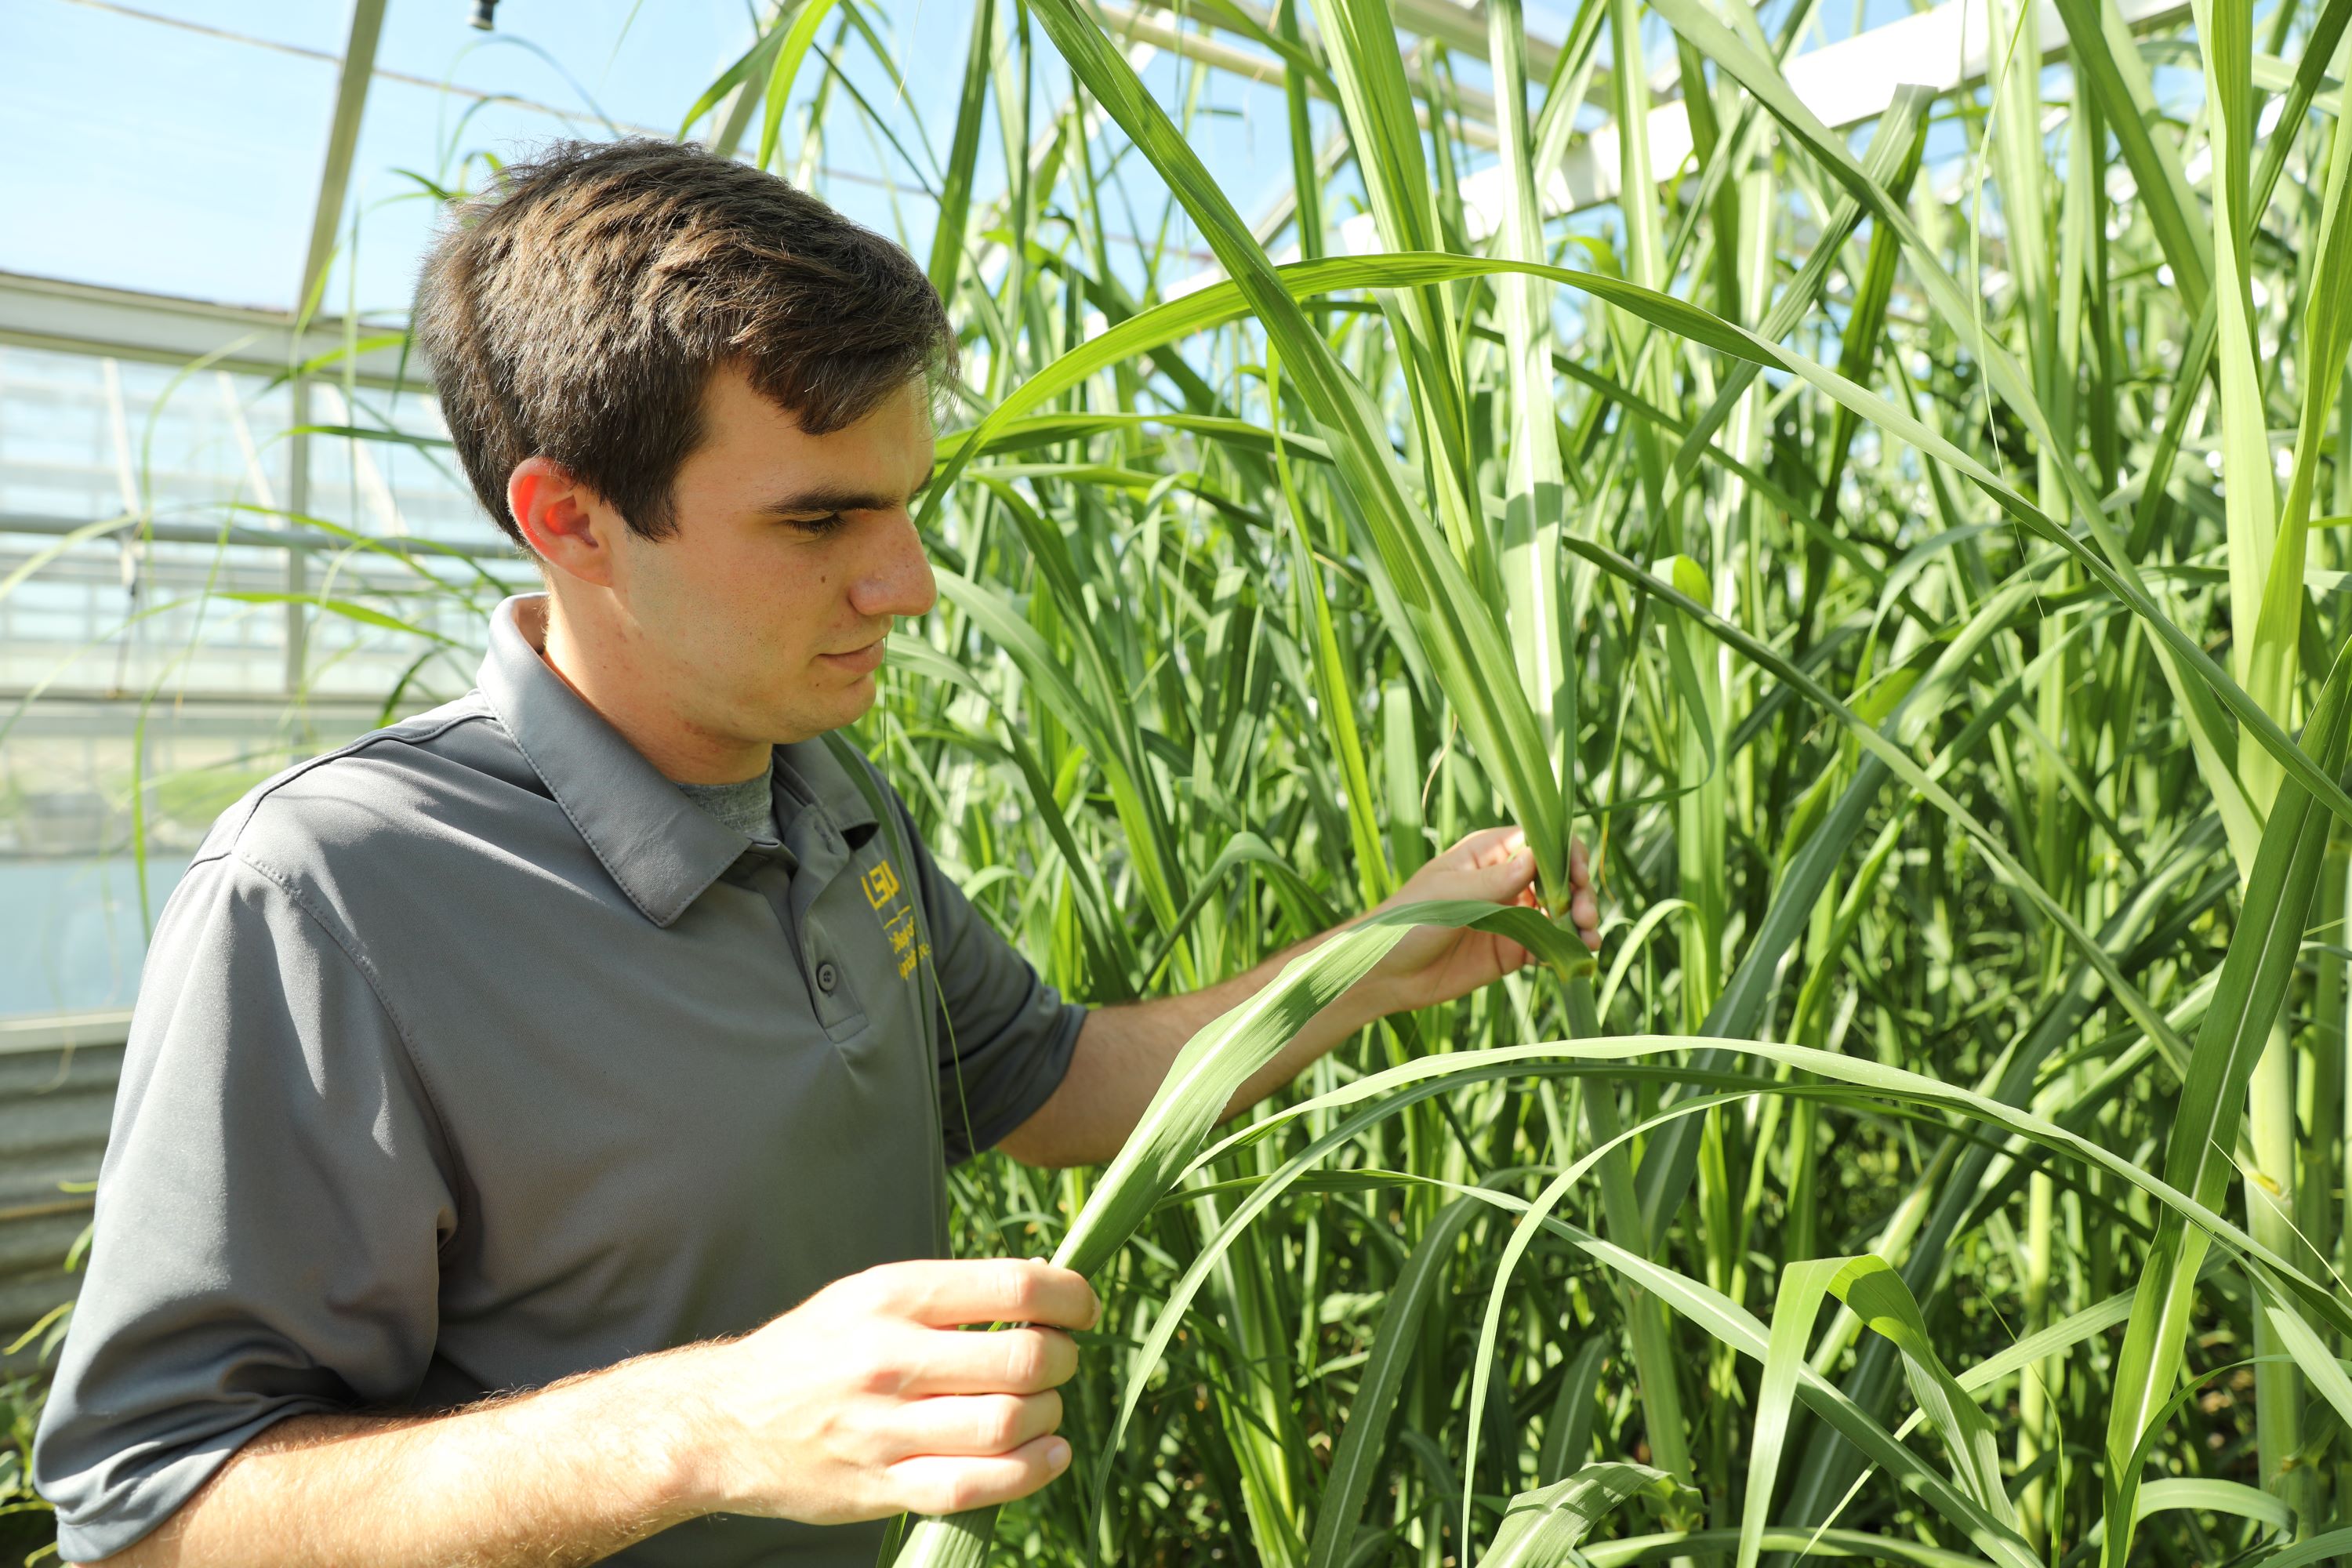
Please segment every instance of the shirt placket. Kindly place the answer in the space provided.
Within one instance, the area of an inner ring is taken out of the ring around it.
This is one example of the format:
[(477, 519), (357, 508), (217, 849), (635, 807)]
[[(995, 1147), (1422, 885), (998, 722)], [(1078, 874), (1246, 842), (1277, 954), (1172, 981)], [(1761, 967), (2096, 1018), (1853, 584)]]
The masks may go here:
[(821, 805), (809, 801), (792, 816), (781, 847), (747, 851), (750, 884), (769, 901), (804, 981), (813, 1010), (830, 1037), (839, 1042), (864, 1029), (867, 1018), (833, 924), (815, 905), (850, 860), (847, 845)]

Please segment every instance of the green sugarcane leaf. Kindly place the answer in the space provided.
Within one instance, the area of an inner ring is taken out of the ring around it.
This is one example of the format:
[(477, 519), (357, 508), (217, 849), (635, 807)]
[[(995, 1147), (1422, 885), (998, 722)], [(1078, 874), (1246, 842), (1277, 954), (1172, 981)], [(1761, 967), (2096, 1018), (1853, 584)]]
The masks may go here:
[(1314, 1531), (1307, 1551), (1307, 1568), (1342, 1568), (1376, 1475), (1388, 1426), (1428, 1308), (1441, 1291), (1462, 1234), (1484, 1208), (1465, 1197), (1447, 1205), (1423, 1235), (1388, 1292), (1347, 1422), (1336, 1446), (1317, 1509)]
[[(1765, 1531), (1761, 1543), (1769, 1551), (1797, 1553), (1802, 1558), (1854, 1559), (1871, 1563), (1911, 1564), (1918, 1568), (1983, 1568), (1984, 1558), (1891, 1535), (1838, 1529), (1809, 1530), (1774, 1529)], [(1738, 1531), (1720, 1529), (1625, 1538), (1587, 1548), (1582, 1554), (1592, 1568), (1623, 1568), (1725, 1552), (1738, 1541)]]
[[(2208, 114), (2212, 123), (2213, 288), (2217, 310), (2221, 450), (2230, 586), (2238, 677), (2253, 699), (2275, 717), (2289, 717), (2301, 616), (2302, 535), (2282, 538), (2260, 366), (2260, 339), (2251, 295), (2251, 232), (2255, 216), (2242, 205), (2251, 185), (2256, 103), (2250, 76), (2252, 18), (2251, 0), (2197, 0), (2196, 12), (2206, 78)], [(2249, 798), (2257, 814), (2266, 812), (2277, 787), (2277, 771), (2266, 757), (2241, 756)], [(2286, 589), (2275, 605), (2266, 606), (2264, 591), (2277, 551), (2291, 544), (2297, 557), (2285, 565)], [(2242, 871), (2252, 845), (2239, 845)]]
[(137, 519), (128, 516), (101, 519), (76, 526), (49, 543), (33, 551), (26, 559), (0, 579), (0, 600), (4, 600), (43, 568), (80, 544), (136, 528)]
[(1186, 1165), (1234, 1093), (1316, 1015), (1362, 977), (1416, 924), (1479, 930), (1507, 936), (1563, 971), (1590, 963), (1580, 943), (1535, 910), (1468, 901), (1405, 904), (1373, 913), (1309, 953), (1295, 959), (1257, 994), (1205, 1027), (1179, 1054), (1138, 1125), (1056, 1250), (1056, 1262), (1083, 1274), (1097, 1271)]
[(1658, 580), (1603, 546), (1570, 536), (1564, 546), (1643, 593), (1664, 599), (1716, 637), (1777, 675), (1836, 718), (1864, 747), (1974, 838), (2010, 882), (2049, 916), (2099, 973), (2134, 1021), (2185, 1063), (2189, 1053), (2114, 961), (2066, 908), (2009, 851), (2004, 842), (1913, 760), (1903, 747), (1862, 721), (1847, 707), (1776, 650), (1713, 614), (1706, 605)]
[(1603, 1367), (1611, 1348), (1604, 1337), (1590, 1337), (1564, 1372), (1538, 1458), (1538, 1476), (1561, 1474), (1572, 1462), (1583, 1457), (1591, 1443), (1595, 1397)]
[[(2210, 659), (2158, 609), (2141, 579), (2137, 563), (2107, 520), (2106, 508), (2074, 463), (2055, 458), (2073, 449), (2060, 438), (2023, 366), (2009, 350), (1979, 329), (1978, 296), (1957, 283), (1918, 226), (1789, 87), (1777, 64), (1738, 37), (1696, 0), (1654, 0), (1654, 6), (1685, 38), (1755, 95), (1831, 176), (1870, 208), (1874, 219), (1898, 235), (1931, 307), (1970, 348), (1993, 388), (2052, 458), (2044, 466), (2098, 547), (2095, 552), (2029, 503), (2021, 510), (2021, 496), (1995, 492), (1974, 472), (1968, 476), (2027, 526), (2076, 556), (2101, 582), (2147, 618), (2161, 642), (2158, 661), (2178, 700), (2190, 710), (2200, 763), (2216, 792), (2268, 784), (2266, 764), (2241, 784), (2245, 763), (2222, 755), (2217, 715), (2208, 712), (2200, 677), (2267, 753), (2343, 816), (2352, 802), (2334, 782), (2313, 773), (2264, 703), (2212, 668)], [(1873, 399), (1833, 395), (1887, 430)]]
[[(1415, 1060), (1293, 1106), (1247, 1127), (1196, 1155), (1189, 1169), (1202, 1169), (1239, 1142), (1262, 1138), (1288, 1120), (1374, 1101), (1402, 1089), (1402, 1100), (1372, 1104), (1314, 1142), (1253, 1193), (1188, 1269), (1145, 1350), (1147, 1369), (1173, 1337), (1176, 1315), (1246, 1225), (1324, 1154), (1411, 1099), (1493, 1073), (1530, 1070), (1546, 1062), (1619, 1063), (1660, 1055), (1681, 1055), (1697, 1041), (1632, 1037), (1583, 1043), (1500, 1047)], [(2352, 1327), (2352, 1310), (2226, 1219), (2103, 1146), (2028, 1112), (1885, 1064), (1801, 1047), (1717, 1040), (1715, 1048), (1781, 1063), (1881, 1095), (1966, 1115), (2091, 1163), (2147, 1194), (2210, 1236), (2274, 1273), (2283, 1289), (2341, 1327)], [(1538, 1212), (1537, 1205), (1503, 1193), (1397, 1172), (1393, 1179), (1433, 1185), (1522, 1214), (1622, 1274), (1745, 1355), (1766, 1354), (1767, 1335), (1752, 1318), (1698, 1283)], [(1843, 1395), (1806, 1368), (1800, 1375), (1800, 1398), (1968, 1532), (1996, 1560), (2021, 1568), (2032, 1561), (2014, 1531), (1961, 1490), (1926, 1468)], [(1769, 1086), (1735, 1076), (1718, 1092), (1678, 1104), (1583, 1155), (1564, 1175), (1571, 1183), (1602, 1163), (1627, 1141)], [(1447, 906), (1420, 906), (1397, 919), (1447, 911)], [(937, 1539), (950, 1542), (966, 1537), (945, 1531)]]
[[(2165, 496), (2196, 399), (2192, 395), (2208, 375), (2217, 340), (2218, 303), (2209, 291), (2173, 375), (2168, 412), (2144, 471), (2142, 493), (2133, 526), (2136, 540), (2151, 530)], [(2326, 0), (2315, 17), (2305, 40), (2306, 55), (2281, 106), (2278, 124), (2298, 124), (2315, 99), (2339, 40), (2352, 23), (2352, 0)], [(2274, 135), (2268, 141), (2247, 208), (2257, 213), (2267, 210), (2294, 140), (2290, 135)]]
[(693, 126), (719, 104), (729, 93), (749, 82), (757, 81), (764, 85), (764, 75), (784, 41), (787, 30), (781, 26), (771, 26), (698, 98), (680, 122), (677, 139), (685, 142)]
[(2352, 1528), (2341, 1528), (2325, 1531), (2301, 1542), (2247, 1559), (2249, 1564), (2260, 1564), (2262, 1568), (2309, 1568), (2313, 1564), (2337, 1561), (2345, 1553), (2352, 1551)]
[(2174, 1510), (2220, 1513), (2248, 1519), (2279, 1531), (2293, 1528), (2294, 1514), (2284, 1502), (2253, 1487), (2214, 1478), (2168, 1478), (2147, 1483), (2138, 1490), (2136, 1519), (2144, 1520), (2158, 1512)]
[[(974, 7), (954, 132), (940, 195), (940, 206), (927, 275), (942, 301), (954, 301), (961, 267), (987, 94), (995, 26), (994, 0), (979, 0)], [(928, 522), (931, 508), (927, 504), (923, 516)]]
[[(2331, 823), (2292, 779), (2282, 787), (2247, 879), (2241, 916), (2185, 1077), (2165, 1161), (2167, 1182), (2209, 1207), (2218, 1202), (2229, 1176), (2252, 1075), (2294, 977)], [(2137, 1481), (2137, 1459), (2156, 1413), (2177, 1380), (2207, 1234), (2169, 1212), (2162, 1217), (2140, 1279), (2135, 1307), (2116, 1368), (2107, 1436), (2107, 1562), (2122, 1563), (2128, 1552), (2133, 1517), (2121, 1505)], [(2315, 763), (2339, 774), (2347, 761), (2352, 658), (2339, 657), (2304, 741)]]
[(2247, 1275), (2253, 1283), (2260, 1308), (2272, 1331), (2290, 1356), (2341, 1419), (2352, 1424), (2352, 1376), (2347, 1376), (2344, 1366), (2272, 1281), (2265, 1278), (2259, 1268), (2250, 1268)]
[[(935, 574), (942, 595), (1010, 655), (1024, 677), (1084, 744), (1102, 769), (1117, 812), (1133, 844), (1147, 850), (1137, 857), (1137, 867), (1163, 931), (1173, 928), (1189, 891), (1175, 881), (1173, 854), (1148, 852), (1152, 847), (1168, 845), (1169, 833), (1151, 783), (1142, 767), (1139, 747), (1129, 742), (1122, 703), (1099, 700), (1080, 687), (1079, 675), (995, 589), (942, 569)], [(1092, 670), (1095, 692), (1116, 692), (1119, 688), (1098, 662)]]
[[(1720, 764), (1717, 743), (1721, 700), (1711, 670), (1702, 670), (1704, 632), (1675, 616), (1667, 619), (1664, 640), (1670, 674), (1676, 697), (1683, 706), (1689, 732), (1696, 739), (1704, 760), (1705, 774), (1698, 781), (1685, 777), (1684, 787), (1691, 790), (1716, 775)], [(1684, 598), (1699, 603), (1709, 603), (1713, 593), (1703, 568), (1686, 555), (1675, 555), (1663, 564), (1663, 575)]]
[(1577, 1550), (1593, 1528), (1627, 1500), (1645, 1494), (1664, 1509), (1691, 1489), (1667, 1472), (1627, 1461), (1603, 1461), (1589, 1465), (1571, 1478), (1513, 1497), (1486, 1552), (1477, 1561), (1480, 1568), (1558, 1568), (1576, 1561)]
[[(2335, 406), (2347, 354), (2352, 353), (2352, 137), (2339, 132), (2333, 141), (2320, 220), (2311, 259), (2311, 286), (2303, 321), (2304, 390), (2296, 428), (2294, 459), (2263, 590), (2251, 662), (2259, 672), (2248, 683), (2259, 698), (2267, 691), (2274, 706), (2291, 699), (2305, 606), (2305, 586), (2312, 574), (2305, 562), (2313, 499), (2328, 417)], [(2224, 475), (2231, 494), (2239, 488)]]
[[(1171, 431), (1199, 435), (1224, 446), (1268, 457), (1276, 450), (1275, 435), (1265, 427), (1235, 418), (1171, 412), (1143, 414), (1101, 413), (1059, 413), (1020, 416), (997, 428), (975, 457), (1059, 444), (1102, 433)], [(1280, 442), (1286, 455), (1328, 464), (1329, 458), (1321, 442), (1314, 437), (1284, 431)], [(976, 426), (941, 435), (936, 442), (936, 458), (943, 463), (958, 458), (982, 429)]]
[(297, 605), (328, 613), (360, 624), (417, 637), (448, 647), (459, 647), (456, 640), (428, 626), (348, 600), (279, 591), (250, 590), (215, 590), (211, 596), (234, 602), (259, 605)]
[(1807, 1353), (1819, 1308), (1844, 1258), (1796, 1261), (1783, 1268), (1778, 1287), (1756, 1403), (1736, 1568), (1755, 1568), (1764, 1546), (1774, 1489), (1795, 1398), (1800, 1370), (1807, 1364)]
[[(1562, 758), (1557, 765), (1564, 817), (1574, 816), (1573, 778), (1562, 739), (1576, 730), (1574, 681), (1568, 675), (1570, 652), (1561, 595), (1565, 584), (1558, 542), (1568, 493), (1555, 423), (1551, 352), (1552, 290), (1538, 280), (1497, 281), (1513, 421), (1504, 489), (1506, 513), (1499, 562), (1519, 683), (1543, 730), (1546, 752)], [(1542, 210), (1535, 185), (1533, 133), (1526, 113), (1527, 40), (1518, 0), (1490, 0), (1488, 14), (1489, 57), (1496, 86), (1501, 169), (1506, 174), (1504, 211), (1493, 242), (1496, 255), (1528, 263), (1543, 260)]]
[(1843, 1260), (1828, 1281), (1828, 1288), (1870, 1329), (1897, 1345), (1916, 1400), (1944, 1439), (1957, 1482), (1987, 1512), (2013, 1529), (2021, 1528), (2017, 1514), (2001, 1483), (2000, 1457), (1991, 1424), (1936, 1352), (1918, 1304), (1900, 1275), (1884, 1258), (1866, 1255)]
[(774, 156), (780, 139), (782, 117), (799, 68), (815, 37), (818, 29), (836, 0), (799, 0), (799, 6), (774, 53), (764, 90), (764, 115), (754, 163), (765, 169)]
[(1191, 900), (1140, 966), (1147, 985), (1155, 983), (1182, 934), (1218, 892), (1230, 872), (1245, 865), (1254, 867), (1284, 889), (1285, 895), (1307, 911), (1307, 923), (1317, 930), (1330, 928), (1338, 918), (1321, 896), (1260, 836), (1244, 830), (1233, 835), (1206, 870), (1195, 879)]

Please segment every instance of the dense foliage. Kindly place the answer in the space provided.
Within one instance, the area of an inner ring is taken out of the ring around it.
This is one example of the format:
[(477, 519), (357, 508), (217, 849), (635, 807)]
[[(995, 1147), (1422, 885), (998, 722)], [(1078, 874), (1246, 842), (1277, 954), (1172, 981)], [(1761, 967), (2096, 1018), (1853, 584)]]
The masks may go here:
[[(2335, 132), (2345, 5), (2214, 6), (2143, 38), (2086, 3), (2063, 7), (2074, 42), (2047, 72), (2035, 17), (1995, 5), (1990, 79), (1938, 100), (1906, 94), (1850, 141), (1814, 123), (1777, 68), (1813, 10), (1588, 0), (1546, 80), (1528, 83), (1516, 6), (1490, 4), (1488, 61), (1402, 47), (1377, 0), (1196, 10), (1285, 61), (1299, 184), (1255, 237), (1190, 153), (1182, 116), (1153, 100), (1086, 10), (1042, 0), (1026, 16), (980, 6), (932, 269), (965, 329), (971, 397), (925, 520), (941, 569), (942, 609), (902, 645), (873, 745), (977, 898), (1069, 992), (1101, 1003), (1215, 978), (1377, 899), (1456, 834), (1503, 818), (1528, 825), (1558, 890), (1571, 828), (1600, 845), (1613, 912), (1596, 985), (1547, 969), (1365, 1037), (1309, 1075), (1309, 1107), (1189, 1171), (1101, 1274), (1110, 1310), (1072, 1404), (1079, 1478), (1005, 1515), (999, 1547), (1063, 1561), (1473, 1562), (1512, 1498), (1602, 1460), (1642, 1459), (1694, 1487), (1613, 1520), (1595, 1563), (1791, 1547), (1913, 1562), (2219, 1561), (2338, 1550), (2352, 1390), (2337, 1368), (2345, 1058), (2343, 726), (2316, 721), (2346, 625), (2333, 594), (2352, 469), (2342, 463), (2347, 144)], [(1546, 219), (1534, 201), (1598, 118), (1641, 124), (1653, 105), (1642, 27), (1673, 47), (1696, 150), (1673, 170), (1625, 138), (1615, 210)], [(985, 1160), (958, 1175), (966, 1250), (1051, 1250), (1092, 1184)], [(1232, 280), (1202, 290), (1112, 249), (1142, 161)], [(1005, 203), (971, 209), (964, 161), (992, 116), (1018, 174)], [(1641, 1045), (1491, 1053), (1592, 1033), (1787, 1042), (1795, 1050)], [(1487, 260), (1324, 258), (1351, 193), (1386, 251)], [(1485, 137), (1454, 79), (1484, 63), (1500, 105)], [(1055, 100), (1028, 56), (1052, 47), (1082, 87)], [(1346, 137), (1312, 144), (1309, 92), (1339, 105)]]

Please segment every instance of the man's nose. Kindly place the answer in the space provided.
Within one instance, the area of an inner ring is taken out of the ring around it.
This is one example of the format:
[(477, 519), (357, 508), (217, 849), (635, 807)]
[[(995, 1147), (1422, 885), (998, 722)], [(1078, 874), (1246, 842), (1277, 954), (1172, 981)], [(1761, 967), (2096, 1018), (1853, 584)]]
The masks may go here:
[(853, 606), (863, 616), (877, 618), (887, 616), (919, 616), (929, 612), (937, 599), (935, 578), (910, 515), (902, 510), (882, 529), (876, 553), (858, 575), (852, 592)]

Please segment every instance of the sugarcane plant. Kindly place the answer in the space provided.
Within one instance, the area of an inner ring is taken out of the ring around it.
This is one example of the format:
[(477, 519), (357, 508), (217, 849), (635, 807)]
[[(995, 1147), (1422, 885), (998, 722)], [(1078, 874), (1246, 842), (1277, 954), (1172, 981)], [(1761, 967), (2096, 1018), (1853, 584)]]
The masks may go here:
[[(857, 732), (971, 897), (1065, 992), (1101, 1005), (1211, 981), (1373, 908), (1191, 1043), (1115, 1163), (1049, 1175), (984, 1155), (953, 1172), (960, 1250), (1047, 1254), (1095, 1278), (1107, 1307), (1066, 1398), (1073, 1477), (996, 1514), (912, 1523), (898, 1563), (1255, 1560), (1274, 1568), (1853, 1558), (1924, 1564), (2317, 1563), (2352, 1552), (2347, 1041), (2347, 533), (2352, 521), (2352, 140), (2340, 132), (2352, 0), (2199, 0), (2184, 13), (1986, 0), (1986, 68), (1946, 90), (1900, 89), (1861, 125), (1825, 125), (1786, 68), (1826, 22), (1816, 0), (1578, 0), (1559, 40), (1533, 39), (1514, 0), (1413, 40), (1382, 0), (1196, 0), (1166, 24), (1252, 53), (1280, 96), (1290, 187), (1244, 217), (1194, 145), (1241, 88), (1205, 64), (1158, 61), (1086, 0), (976, 0), (961, 59), (925, 79), (866, 0), (784, 0), (679, 131), (820, 187), (828, 147), (866, 142), (929, 206), (899, 214), (961, 336), (920, 523), (939, 570), (940, 609), (894, 637), (882, 702)], [(1230, 1129), (1215, 1123), (1233, 1089), (1416, 923), (1496, 930), (1536, 961), (1481, 994), (1381, 1023)], [(339, 583), (331, 608), (421, 644), (392, 705), (436, 696), (448, 630), (417, 598), (480, 611), (497, 595), (405, 542), (341, 538), (415, 571), (404, 598)], [(1540, 909), (1392, 902), (1433, 848), (1505, 820), (1526, 831)], [(1561, 924), (1580, 837), (1610, 900), (1598, 963)]]
[[(1380, 0), (1196, 8), (1276, 62), (1294, 186), (1255, 227), (1207, 173), (1188, 132), (1213, 82), (1182, 70), (1173, 110), (1081, 0), (977, 8), (930, 258), (973, 368), (920, 521), (945, 566), (943, 613), (898, 645), (898, 683), (866, 738), (1059, 983), (1102, 999), (1209, 978), (1393, 889), (1449, 832), (1500, 817), (1526, 829), (1545, 911), (1563, 912), (1572, 837), (1591, 833), (1622, 900), (1601, 977), (1542, 912), (1388, 908), (1197, 1037), (1115, 1164), (1051, 1183), (985, 1162), (958, 1179), (973, 1245), (1034, 1244), (1104, 1281), (1114, 1316), (1073, 1413), (1085, 1485), (1010, 1510), (1026, 1552), (1161, 1555), (1205, 1533), (1270, 1563), (1566, 1560), (1610, 1506), (1646, 1496), (1663, 1530), (1585, 1552), (1593, 1563), (1832, 1551), (1926, 1563), (2316, 1561), (2347, 1548), (2344, 1248), (2346, 628), (2330, 560), (2352, 507), (2343, 68), (2352, 0), (2212, 1), (2142, 33), (2096, 0), (1990, 7), (1987, 75), (1945, 96), (1902, 89), (1854, 142), (1820, 121), (1783, 72), (1816, 7), (1584, 0), (1538, 82), (1516, 0), (1488, 0), (1483, 61), (1403, 39)], [(1391, 1022), (1235, 1132), (1213, 1138), (1228, 1093), (1414, 921), (1502, 928), (1543, 961), (1494, 994)], [(1615, 210), (1599, 223), (1555, 211), (1566, 163), (1613, 144)], [(902, 1564), (981, 1562), (993, 1515), (917, 1524)], [(1670, 45), (1689, 153), (1654, 166), (1654, 42)], [(1010, 179), (993, 207), (975, 203), (970, 162), (992, 109)], [(1213, 278), (1171, 288), (1161, 256), (1178, 222), (1214, 256)], [(1134, 216), (1160, 199), (1161, 239), (1114, 255), (1109, 212)], [(734, 79), (791, 55), (789, 6)], [(1350, 189), (1363, 211), (1340, 254), (1328, 214)]]

